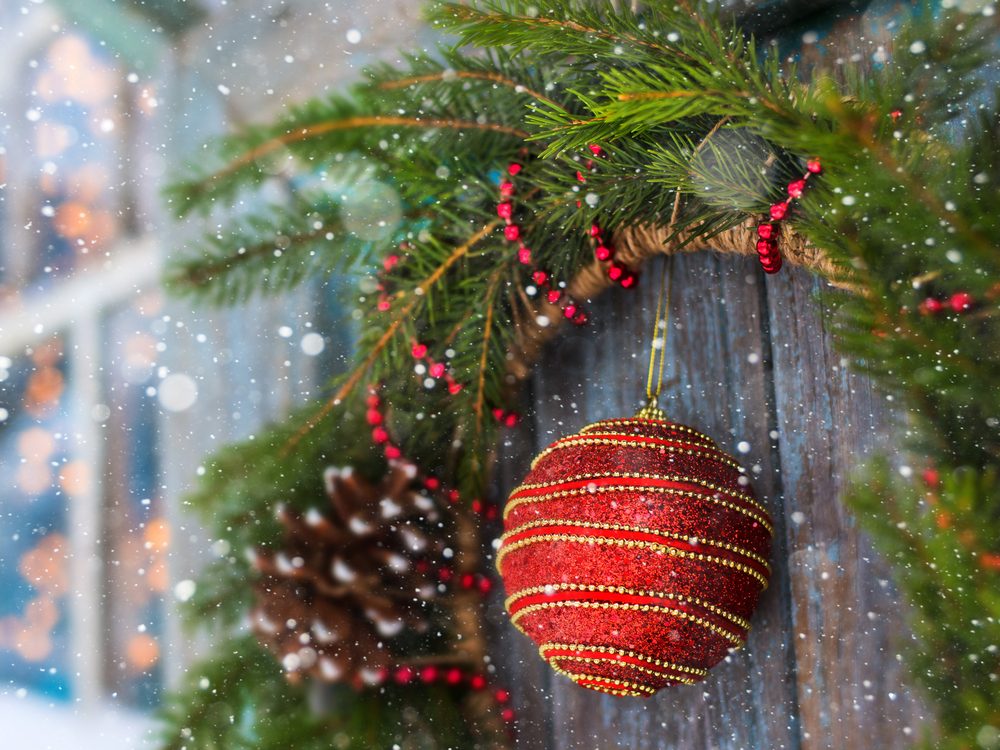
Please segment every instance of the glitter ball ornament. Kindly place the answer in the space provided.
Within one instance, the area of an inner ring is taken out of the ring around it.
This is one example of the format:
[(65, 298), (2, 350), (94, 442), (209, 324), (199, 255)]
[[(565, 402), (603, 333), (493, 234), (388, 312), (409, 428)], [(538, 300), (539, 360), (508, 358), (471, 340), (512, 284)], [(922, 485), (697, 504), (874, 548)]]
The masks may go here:
[(688, 427), (667, 422), (658, 409), (648, 407), (633, 418), (601, 421), (553, 443), (536, 458), (526, 479), (511, 494), (505, 509), (505, 531), (496, 561), (509, 595), (505, 604), (515, 626), (538, 643), (541, 655), (553, 668), (584, 687), (620, 696), (648, 696), (669, 685), (697, 683), (731, 650), (745, 644), (751, 616), (770, 575), (771, 520), (731, 456), (719, 450), (710, 438)]

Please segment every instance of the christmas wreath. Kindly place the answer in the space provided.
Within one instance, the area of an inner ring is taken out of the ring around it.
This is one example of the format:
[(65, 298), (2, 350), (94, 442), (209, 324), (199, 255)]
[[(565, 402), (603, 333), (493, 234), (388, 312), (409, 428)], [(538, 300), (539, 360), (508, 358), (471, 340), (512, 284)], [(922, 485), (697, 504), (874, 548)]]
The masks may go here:
[[(497, 512), (483, 502), (498, 431), (517, 422), (515, 388), (560, 323), (587, 326), (590, 302), (605, 286), (635, 287), (649, 256), (703, 250), (758, 255), (763, 273), (778, 273), (785, 262), (805, 266), (840, 289), (835, 335), (844, 352), (905, 407), (908, 467), (880, 459), (859, 468), (847, 500), (898, 572), (897, 582), (913, 606), (912, 671), (938, 704), (939, 747), (992, 747), (1000, 733), (1000, 476), (1000, 247), (1000, 119), (991, 74), (998, 27), (992, 4), (915, 8), (895, 37), (893, 50), (875, 71), (846, 60), (830, 70), (799, 71), (772, 47), (761, 47), (710, 3), (675, 0), (625, 8), (614, 2), (497, 0), (433, 5), (428, 17), (457, 44), (409, 58), (403, 68), (376, 66), (349, 93), (307, 102), (275, 122), (228, 137), (167, 194), (179, 216), (240, 202), (267, 181), (285, 181), (287, 198), (249, 216), (234, 209), (226, 227), (173, 265), (168, 282), (177, 293), (230, 304), (343, 272), (360, 273), (357, 357), (323, 402), (215, 461), (193, 502), (233, 548), (253, 549), (323, 537), (307, 515), (318, 498), (336, 495), (322, 484), (323, 467), (361, 461), (369, 483), (390, 471), (357, 437), (364, 431), (389, 463), (411, 460), (430, 504), (452, 507), (468, 535), (470, 517)], [(708, 499), (732, 512), (724, 538), (688, 551), (690, 529), (651, 528), (652, 541), (610, 524), (629, 549), (670, 549), (681, 575), (710, 575), (699, 568), (709, 556), (746, 575), (724, 609), (699, 599), (697, 586), (666, 598), (649, 586), (611, 591), (623, 607), (635, 596), (712, 633), (694, 667), (604, 644), (544, 641), (542, 654), (589, 686), (629, 695), (696, 679), (742, 631), (767, 572), (767, 539), (753, 535), (769, 521), (712, 443), (650, 412), (553, 445), (564, 465), (555, 473), (541, 461), (510, 502), (528, 503), (538, 483), (567, 482), (585, 463), (586, 445), (602, 440), (658, 482), (670, 482), (664, 454), (698, 455), (670, 493), (693, 495), (684, 512), (708, 516)], [(324, 747), (330, 733), (363, 743), (362, 729), (348, 718), (406, 709), (429, 690), (447, 690), (454, 700), (436, 700), (481, 729), (495, 716), (512, 719), (504, 689), (488, 685), (479, 652), (449, 679), (444, 665), (470, 607), (443, 607), (443, 645), (418, 636), (387, 659), (356, 653), (325, 669), (328, 679), (349, 672), (361, 686), (369, 661), (380, 675), (333, 720), (289, 693), (277, 666), (240, 639), (213, 669), (221, 682), (211, 697), (195, 682), (167, 712), (169, 747), (235, 747), (241, 732), (257, 732), (255, 747)], [(225, 557), (206, 576), (194, 611), (232, 623), (250, 611), (299, 611), (317, 598), (318, 580), (340, 592), (346, 582), (300, 569), (339, 555), (333, 533), (326, 551)], [(553, 595), (517, 550), (592, 534), (594, 520), (558, 521), (517, 513), (500, 551), (523, 587), (508, 604), (515, 619), (536, 617), (538, 592)], [(285, 671), (324, 674), (316, 627), (296, 651), (270, 615), (255, 628), (285, 659)], [(385, 597), (383, 577), (371, 575), (369, 592), (353, 591), (354, 628), (395, 628), (363, 603)], [(466, 582), (456, 587), (426, 567), (418, 574), (445, 591), (490, 587), (470, 569), (452, 571)], [(381, 220), (364, 224), (346, 187), (366, 186)], [(301, 719), (297, 745), (263, 718), (291, 713)], [(502, 724), (439, 742), (506, 742)], [(651, 444), (657, 446), (655, 467), (637, 456)], [(422, 729), (432, 734), (456, 723), (442, 719)], [(613, 665), (596, 675), (586, 666), (611, 659)], [(252, 681), (223, 676), (256, 669)], [(250, 728), (222, 718), (245, 715)], [(398, 200), (380, 199), (389, 184)], [(338, 506), (337, 524), (352, 524)]]

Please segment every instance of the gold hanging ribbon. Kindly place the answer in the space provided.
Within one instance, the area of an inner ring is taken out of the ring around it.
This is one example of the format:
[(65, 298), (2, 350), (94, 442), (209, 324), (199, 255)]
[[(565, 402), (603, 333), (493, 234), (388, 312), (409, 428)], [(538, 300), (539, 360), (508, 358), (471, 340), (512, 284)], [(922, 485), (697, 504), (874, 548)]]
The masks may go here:
[(657, 306), (653, 327), (646, 387), (647, 402), (637, 413), (638, 417), (652, 419), (665, 420), (665, 414), (658, 404), (659, 397), (661, 393), (666, 355), (670, 304), (672, 288), (672, 257), (668, 256), (662, 264)]

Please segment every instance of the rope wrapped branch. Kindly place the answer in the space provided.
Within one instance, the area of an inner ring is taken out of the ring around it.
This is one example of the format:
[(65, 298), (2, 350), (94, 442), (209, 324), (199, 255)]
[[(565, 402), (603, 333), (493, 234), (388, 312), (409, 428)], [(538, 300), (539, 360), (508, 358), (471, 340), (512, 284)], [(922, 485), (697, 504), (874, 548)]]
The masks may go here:
[[(621, 230), (614, 235), (615, 259), (626, 267), (636, 268), (655, 255), (698, 252), (709, 250), (725, 254), (752, 255), (756, 253), (756, 221), (749, 219), (743, 223), (716, 235), (709, 241), (685, 241), (689, 238), (684, 233), (672, 238), (669, 225), (637, 225)], [(554, 337), (564, 317), (560, 308), (541, 299), (535, 318), (523, 321), (518, 330), (518, 340), (509, 360), (508, 371), (518, 381), (526, 379), (545, 344)], [(781, 252), (786, 261), (814, 272), (836, 287), (847, 290), (855, 288), (845, 279), (844, 269), (829, 258), (823, 250), (810, 245), (802, 235), (787, 229), (781, 237)], [(568, 297), (579, 300), (591, 300), (614, 283), (608, 278), (604, 264), (595, 260), (586, 266), (569, 282), (566, 291)]]

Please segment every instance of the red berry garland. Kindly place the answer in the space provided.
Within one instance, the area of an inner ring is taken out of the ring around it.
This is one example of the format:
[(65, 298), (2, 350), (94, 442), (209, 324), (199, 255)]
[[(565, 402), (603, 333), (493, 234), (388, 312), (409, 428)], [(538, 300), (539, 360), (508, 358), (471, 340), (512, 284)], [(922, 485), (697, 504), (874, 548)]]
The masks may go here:
[(746, 641), (751, 616), (770, 575), (771, 520), (733, 461), (709, 438), (690, 428), (651, 417), (601, 421), (552, 444), (535, 459), (529, 474), (508, 500), (497, 562), (507, 593), (506, 606), (514, 625), (538, 643), (541, 655), (558, 671), (583, 686), (615, 695), (648, 696), (671, 684), (701, 682), (709, 669)]
[(787, 187), (787, 199), (771, 206), (769, 210), (770, 221), (765, 221), (759, 224), (757, 228), (758, 239), (756, 244), (759, 260), (764, 271), (769, 274), (777, 273), (782, 268), (782, 257), (778, 248), (777, 237), (780, 231), (780, 224), (787, 216), (793, 201), (800, 198), (803, 194), (809, 178), (822, 172), (822, 167), (818, 157), (807, 161), (807, 170), (803, 177), (789, 183)]

